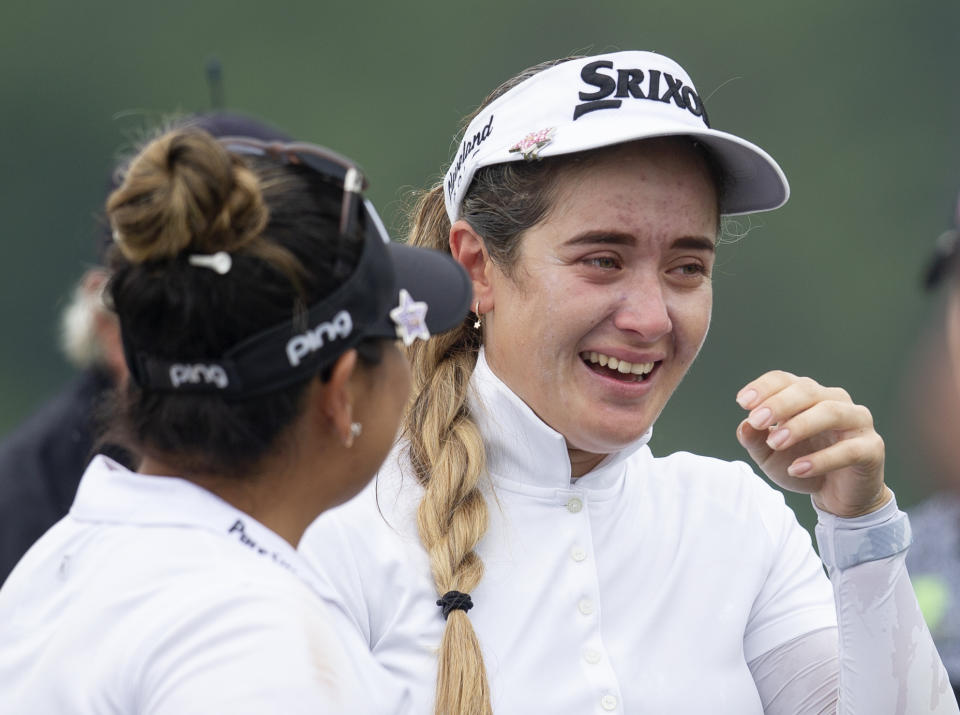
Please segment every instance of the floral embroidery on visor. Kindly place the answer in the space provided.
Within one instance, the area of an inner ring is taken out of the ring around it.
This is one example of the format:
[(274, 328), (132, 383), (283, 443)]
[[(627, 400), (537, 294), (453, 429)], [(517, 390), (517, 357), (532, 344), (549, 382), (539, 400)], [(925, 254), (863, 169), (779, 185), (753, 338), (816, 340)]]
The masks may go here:
[(557, 128), (551, 127), (528, 134), (516, 144), (509, 149), (509, 153), (521, 153), (524, 159), (528, 161), (539, 159), (539, 151), (552, 142)]

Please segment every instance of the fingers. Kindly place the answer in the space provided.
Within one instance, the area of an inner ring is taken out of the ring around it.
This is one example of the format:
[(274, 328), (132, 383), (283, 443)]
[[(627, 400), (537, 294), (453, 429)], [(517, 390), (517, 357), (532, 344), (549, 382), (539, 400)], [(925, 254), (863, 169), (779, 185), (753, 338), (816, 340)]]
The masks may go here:
[(875, 472), (883, 466), (885, 449), (883, 440), (877, 432), (869, 431), (855, 437), (848, 438), (816, 452), (798, 458), (788, 467), (787, 472), (791, 477), (814, 477), (850, 467), (858, 467), (865, 475)]
[(760, 464), (777, 452), (788, 460), (784, 464), (788, 476), (817, 476), (846, 467), (862, 468), (868, 471), (882, 465), (884, 454), (883, 440), (875, 433), (872, 415), (867, 408), (853, 403), (849, 394), (841, 388), (824, 387), (812, 379), (781, 371), (771, 371), (745, 386), (737, 396), (737, 402), (750, 412), (738, 429), (738, 439)]
[(781, 371), (771, 371), (745, 386), (737, 395), (737, 401), (740, 406), (751, 411), (748, 420), (755, 429), (763, 429), (790, 419), (794, 415), (820, 402), (827, 401), (853, 404), (849, 394), (841, 388), (826, 388), (810, 378), (797, 376)]
[[(873, 429), (873, 420), (871, 412), (865, 407), (848, 402), (833, 400), (825, 400), (814, 404), (791, 417), (780, 417), (771, 421), (777, 425), (770, 429), (765, 440), (770, 449), (785, 449), (829, 430), (847, 432)], [(787, 415), (789, 411), (785, 410), (774, 414)]]
[(739, 425), (736, 432), (738, 440), (743, 447), (759, 462), (764, 460), (772, 450), (765, 442), (770, 432), (764, 429), (758, 430), (753, 428), (745, 418)]
[(737, 395), (737, 402), (749, 412), (737, 430), (738, 439), (769, 478), (782, 487), (799, 492), (810, 493), (820, 508), (840, 516), (855, 516), (877, 510), (889, 496), (883, 481), (884, 443), (874, 428), (872, 415), (867, 408), (853, 403), (848, 393), (840, 388), (824, 387), (811, 379), (773, 370), (749, 383)]

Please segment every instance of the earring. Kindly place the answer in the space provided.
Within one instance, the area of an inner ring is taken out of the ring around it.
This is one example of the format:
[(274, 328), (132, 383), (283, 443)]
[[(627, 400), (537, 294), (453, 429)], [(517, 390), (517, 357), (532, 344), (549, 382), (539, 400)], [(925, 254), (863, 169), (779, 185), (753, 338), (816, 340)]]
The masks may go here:
[(479, 311), (480, 300), (478, 300), (476, 304), (474, 312), (476, 316), (476, 319), (473, 325), (473, 329), (481, 329), (481, 319), (482, 317)]
[(345, 445), (348, 449), (353, 446), (354, 440), (362, 434), (362, 424), (358, 422), (352, 422), (350, 426), (350, 432), (348, 437), (345, 441)]

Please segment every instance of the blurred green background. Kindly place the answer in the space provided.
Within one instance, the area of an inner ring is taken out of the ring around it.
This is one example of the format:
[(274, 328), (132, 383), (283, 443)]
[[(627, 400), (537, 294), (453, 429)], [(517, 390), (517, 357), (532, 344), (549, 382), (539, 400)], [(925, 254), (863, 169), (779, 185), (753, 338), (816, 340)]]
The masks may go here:
[[(436, 180), (449, 159), (459, 122), (491, 88), (528, 65), (562, 55), (634, 48), (661, 51), (684, 64), (707, 103), (713, 125), (757, 141), (780, 161), (792, 183), (793, 197), (785, 209), (739, 221), (748, 235), (719, 251), (714, 322), (703, 354), (657, 425), (653, 446), (657, 454), (682, 449), (729, 458), (745, 457), (733, 434), (741, 415), (732, 398), (744, 383), (767, 369), (782, 368), (845, 387), (872, 410), (888, 446), (888, 479), (907, 506), (932, 488), (910, 414), (903, 409), (914, 341), (935, 316), (937, 299), (919, 291), (919, 275), (936, 236), (947, 226), (960, 182), (960, 99), (955, 76), (960, 38), (960, 4), (951, 0), (760, 1), (540, 2), (271, 2), (209, 0), (198, 2), (4, 1), (0, 7), (0, 209), (3, 235), (0, 296), (4, 333), (0, 364), (0, 435), (59, 389), (71, 372), (57, 349), (57, 319), (74, 282), (95, 256), (95, 220), (112, 162), (150, 128), (172, 112), (210, 109), (204, 65), (211, 56), (222, 62), (226, 107), (267, 119), (299, 138), (329, 145), (361, 162), (372, 181), (371, 195), (397, 236), (408, 191)], [(790, 498), (805, 525), (813, 521), (806, 497)]]

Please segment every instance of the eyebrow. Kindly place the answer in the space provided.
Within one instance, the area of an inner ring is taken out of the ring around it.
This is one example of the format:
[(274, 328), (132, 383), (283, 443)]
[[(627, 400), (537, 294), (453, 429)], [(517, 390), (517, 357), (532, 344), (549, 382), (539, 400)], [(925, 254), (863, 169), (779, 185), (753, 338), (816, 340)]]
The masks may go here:
[[(564, 243), (565, 246), (593, 245), (634, 245), (636, 240), (633, 234), (610, 231), (588, 231), (577, 235)], [(715, 241), (706, 237), (696, 236), (684, 236), (676, 239), (668, 246), (672, 249), (704, 250), (712, 253), (716, 251), (716, 245)]]

